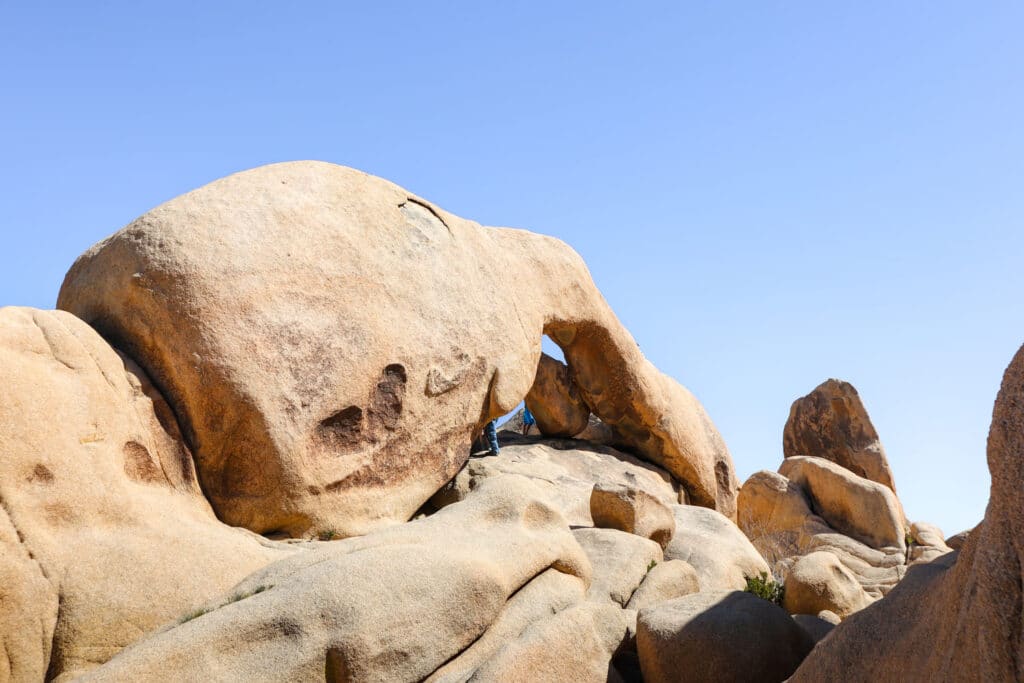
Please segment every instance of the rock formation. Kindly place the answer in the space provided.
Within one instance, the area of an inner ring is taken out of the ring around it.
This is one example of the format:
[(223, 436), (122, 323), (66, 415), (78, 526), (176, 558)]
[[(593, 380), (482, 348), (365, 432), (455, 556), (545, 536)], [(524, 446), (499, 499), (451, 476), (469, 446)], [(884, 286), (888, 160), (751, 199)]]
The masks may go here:
[(1024, 498), (1020, 494), (1024, 481), (1024, 348), (1020, 349), (1006, 370), (995, 405), (988, 439), (987, 458), (992, 480), (991, 493), (984, 520), (972, 531), (959, 553), (947, 553), (929, 563), (910, 567), (905, 579), (885, 598), (849, 618), (816, 648), (791, 679), (797, 683), (827, 680), (863, 681), (908, 680), (1018, 681), (1024, 679), (1024, 632), (1021, 621), (1024, 574)]
[[(424, 519), (307, 551), (264, 568), (190, 618), (147, 637), (86, 677), (88, 681), (157, 681), (172, 670), (177, 680), (257, 680), (416, 681), (458, 661), (457, 656), (486, 634), (512, 606), (510, 598), (536, 580), (548, 584), (539, 592), (559, 604), (571, 603), (590, 581), (590, 565), (560, 514), (536, 497), (527, 482), (494, 480), (482, 486), (473, 498)], [(551, 569), (576, 579), (552, 582)], [(507, 646), (518, 639), (502, 624)], [(624, 624), (619, 634), (620, 643), (627, 636)]]
[[(947, 540), (934, 525), (906, 522), (881, 445), (853, 386), (831, 379), (794, 404), (785, 429), (785, 458), (778, 472), (758, 471), (737, 491), (731, 460), (717, 431), (693, 396), (646, 361), (596, 289), (578, 255), (556, 239), (462, 220), (385, 181), (327, 163), (273, 165), (226, 178), (156, 208), (84, 254), (65, 278), (58, 311), (0, 308), (0, 681), (326, 680), (455, 683), (470, 681), (867, 680), (1022, 680), (1024, 458), (1024, 348), (1006, 371), (988, 442), (993, 494), (983, 523)], [(467, 460), (472, 441), (486, 422), (524, 400), (538, 418), (539, 436), (503, 430), (501, 454)], [(771, 572), (786, 583), (784, 597), (748, 580)], [(544, 333), (563, 348), (567, 365), (539, 352)]]
[(179, 437), (173, 415), (138, 366), (117, 354), (92, 328), (66, 312), (7, 307), (0, 309), (0, 441), (0, 632), (6, 656), (0, 655), (0, 670), (15, 681), (67, 679), (104, 661), (150, 631), (224, 592), (252, 572), (295, 551), (219, 522), (199, 489), (190, 454)]
[[(794, 403), (784, 431), (785, 457), (778, 472), (760, 471), (745, 481), (738, 498), (738, 524), (773, 567), (780, 580), (804, 557), (821, 553), (831, 553), (840, 565), (829, 563), (833, 570), (819, 572), (812, 591), (807, 585), (800, 588), (802, 598), (790, 597), (788, 606), (793, 610), (824, 608), (841, 594), (847, 596), (830, 608), (844, 617), (890, 591), (906, 574), (908, 564), (930, 560), (951, 550), (942, 542), (940, 530), (926, 523), (907, 524), (901, 503), (893, 490), (891, 473), (877, 435), (855, 389), (848, 383), (831, 379)], [(850, 575), (856, 579), (868, 600), (847, 584)], [(795, 576), (793, 586), (801, 585)], [(818, 593), (813, 601), (809, 593)]]
[(143, 366), (174, 408), (193, 453), (202, 486), (221, 520), (262, 533), (312, 536), (328, 531), (348, 536), (406, 520), (464, 464), (472, 437), (486, 421), (511, 410), (527, 393), (534, 382), (544, 333), (562, 347), (583, 402), (641, 456), (665, 468), (686, 487), (689, 501), (734, 516), (737, 485), (726, 446), (696, 398), (680, 385), (654, 369), (608, 307), (578, 255), (560, 241), (521, 230), (486, 228), (451, 214), (389, 182), (346, 168), (315, 161), (270, 165), (224, 178), (159, 206), (86, 252), (71, 268), (60, 291), (58, 306), (84, 319)]
[(824, 458), (833, 462), (861, 477), (883, 484), (895, 492), (893, 477), (879, 437), (855, 388), (849, 383), (830, 378), (811, 392), (793, 403), (784, 429), (783, 442), (784, 457), (811, 456)]
[(637, 645), (644, 680), (650, 683), (761, 681), (778, 682), (786, 680), (813, 647), (812, 638), (781, 609), (765, 600), (743, 592), (714, 591), (694, 594), (642, 609), (638, 616)]
[(588, 427), (590, 413), (590, 409), (582, 398), (568, 366), (542, 352), (534, 381), (526, 397), (525, 401), (535, 418), (539, 431), (546, 436), (557, 437), (574, 437)]

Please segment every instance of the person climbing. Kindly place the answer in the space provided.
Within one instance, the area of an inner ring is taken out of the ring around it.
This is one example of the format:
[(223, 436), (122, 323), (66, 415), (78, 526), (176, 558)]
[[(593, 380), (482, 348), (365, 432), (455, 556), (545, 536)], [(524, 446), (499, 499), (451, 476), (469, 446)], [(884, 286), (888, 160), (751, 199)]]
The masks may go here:
[(489, 448), (488, 455), (495, 456), (499, 455), (500, 449), (498, 441), (496, 425), (497, 421), (492, 419), (485, 427), (484, 432)]
[(528, 435), (531, 427), (536, 424), (536, 420), (526, 404), (524, 402), (523, 415), (523, 420), (522, 435)]

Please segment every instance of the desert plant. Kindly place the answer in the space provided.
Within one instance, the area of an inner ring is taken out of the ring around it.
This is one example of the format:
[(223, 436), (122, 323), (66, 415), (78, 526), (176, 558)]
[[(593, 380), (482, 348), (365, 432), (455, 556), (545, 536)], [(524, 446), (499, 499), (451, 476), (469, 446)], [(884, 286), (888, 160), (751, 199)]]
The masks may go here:
[(318, 540), (323, 541), (330, 541), (340, 537), (339, 533), (333, 529), (327, 529), (318, 533)]
[(648, 567), (647, 568), (647, 573), (648, 573), (658, 564), (657, 561), (652, 559), (649, 563)]
[(746, 577), (746, 586), (745, 591), (753, 594), (774, 604), (781, 605), (784, 595), (784, 586), (780, 583), (770, 578), (768, 572), (761, 572), (759, 576), (753, 577)]

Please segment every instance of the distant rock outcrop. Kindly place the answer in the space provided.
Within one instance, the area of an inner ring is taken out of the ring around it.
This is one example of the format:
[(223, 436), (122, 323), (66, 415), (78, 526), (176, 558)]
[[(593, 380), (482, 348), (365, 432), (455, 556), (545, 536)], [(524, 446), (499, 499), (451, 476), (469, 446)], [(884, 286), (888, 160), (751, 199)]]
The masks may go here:
[(995, 405), (988, 439), (987, 458), (992, 479), (991, 494), (984, 520), (973, 530), (959, 552), (945, 554), (930, 562), (911, 567), (905, 579), (885, 598), (849, 618), (812, 652), (791, 680), (797, 683), (831, 680), (860, 681), (900, 680), (907, 681), (1018, 681), (1024, 679), (1024, 629), (1022, 623), (1024, 572), (1024, 497), (1020, 496), (1024, 481), (1024, 348), (1020, 349), (1006, 370)]
[(580, 257), (561, 241), (515, 229), (487, 228), (449, 213), (387, 181), (342, 167), (316, 161), (270, 165), (224, 178), (161, 205), (87, 251), (68, 272), (57, 305), (81, 317), (145, 368), (175, 411), (193, 452), (202, 487), (221, 520), (259, 532), (311, 537), (329, 531), (348, 536), (405, 521), (465, 463), (471, 440), (485, 422), (513, 409), (533, 386), (545, 333), (563, 349), (581, 400), (639, 455), (667, 469), (685, 486), (689, 501), (734, 517), (737, 485), (730, 456), (717, 430), (693, 394), (649, 364), (601, 296)]
[[(788, 606), (794, 610), (810, 609), (817, 604), (808, 596), (815, 591), (821, 594), (820, 604), (828, 603), (830, 593), (838, 601), (834, 610), (844, 617), (889, 592), (904, 577), (910, 564), (930, 560), (951, 550), (943, 544), (940, 530), (925, 523), (907, 524), (903, 508), (893, 489), (891, 473), (877, 434), (852, 384), (831, 379), (794, 403), (785, 428), (785, 456), (778, 472), (762, 471), (754, 474), (743, 484), (738, 499), (738, 524), (782, 579), (802, 557), (830, 552), (838, 562), (834, 585), (826, 586), (819, 578), (813, 591), (804, 586), (801, 601), (791, 596)], [(869, 599), (865, 600), (844, 584), (847, 572), (855, 578)]]
[(793, 403), (784, 429), (783, 440), (783, 457), (804, 456), (820, 457), (832, 461), (859, 476), (883, 484), (895, 492), (894, 480), (879, 437), (855, 388), (849, 383), (830, 378), (811, 392)]

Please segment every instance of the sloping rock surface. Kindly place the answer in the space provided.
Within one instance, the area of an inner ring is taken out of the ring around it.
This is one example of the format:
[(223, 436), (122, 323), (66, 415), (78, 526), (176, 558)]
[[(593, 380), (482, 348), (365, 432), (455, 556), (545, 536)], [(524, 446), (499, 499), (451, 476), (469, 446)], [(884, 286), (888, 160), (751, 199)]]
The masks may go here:
[(770, 571), (766, 562), (739, 528), (728, 519), (712, 510), (693, 506), (673, 505), (672, 509), (676, 520), (676, 533), (664, 552), (664, 558), (682, 560), (688, 563), (696, 570), (702, 591), (735, 589), (742, 590), (746, 584), (746, 577), (754, 577)]
[[(194, 618), (153, 634), (87, 676), (86, 681), (161, 681), (172, 671), (178, 680), (237, 680), (420, 681), (451, 662), (503, 620), (507, 621), (517, 593), (530, 590), (532, 581), (546, 582), (544, 602), (554, 610), (577, 597), (590, 580), (590, 565), (560, 514), (536, 496), (532, 486), (520, 480), (493, 480), (482, 485), (472, 498), (427, 518), (360, 537), (331, 543), (278, 562), (254, 574)], [(551, 583), (550, 569), (572, 576), (576, 580)], [(484, 669), (492, 659), (473, 652), (471, 670), (479, 662)], [(519, 629), (503, 626), (510, 635)]]

